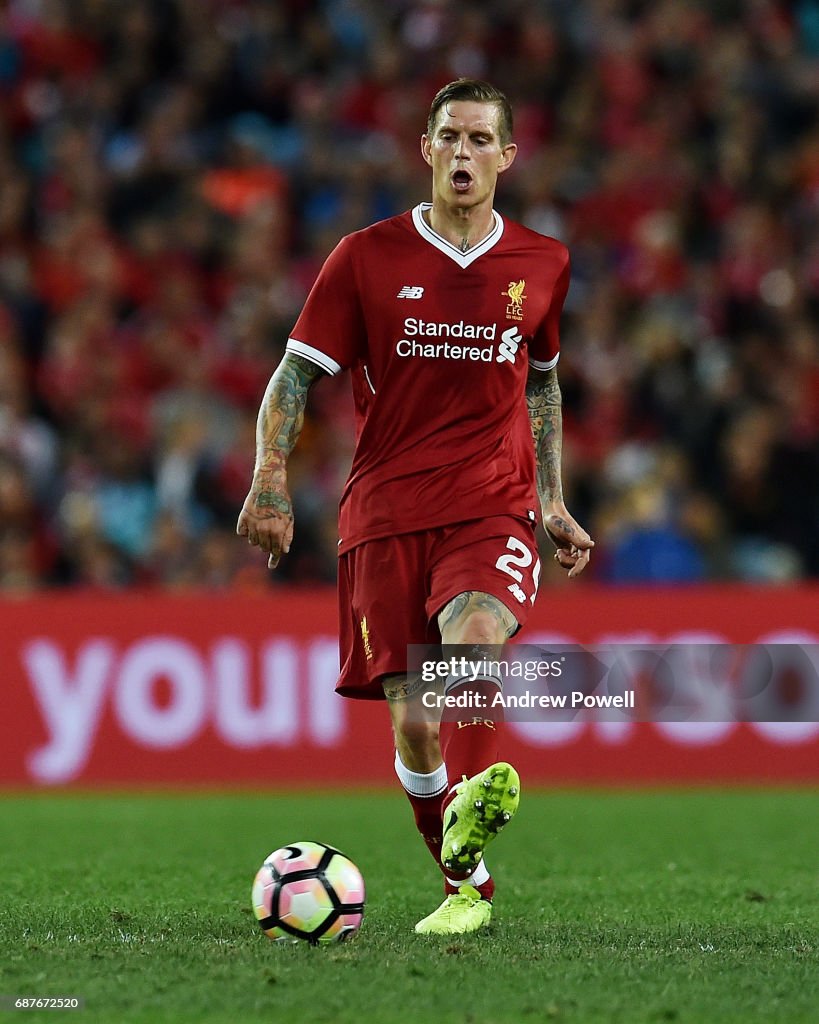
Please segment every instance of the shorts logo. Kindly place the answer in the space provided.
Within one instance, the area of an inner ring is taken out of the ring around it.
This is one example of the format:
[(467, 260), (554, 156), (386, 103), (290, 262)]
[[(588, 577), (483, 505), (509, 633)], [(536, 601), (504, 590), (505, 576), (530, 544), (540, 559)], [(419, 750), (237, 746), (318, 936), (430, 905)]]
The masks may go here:
[(499, 363), (506, 361), (514, 363), (522, 337), (517, 327), (512, 327), (503, 332), (501, 338), (498, 348), (498, 354), (495, 360)]
[(422, 298), (424, 292), (424, 288), (420, 286), (414, 286), (404, 285), (397, 294), (397, 298), (402, 299), (418, 299)]
[(372, 660), (373, 654), (370, 639), (370, 635), (367, 623), (366, 617), (362, 617), (360, 624), (361, 633), (365, 656), (367, 660)]
[(523, 321), (523, 303), (527, 296), (524, 294), (525, 286), (525, 279), (522, 279), (517, 282), (510, 281), (507, 290), (500, 294), (509, 298), (509, 303), (506, 308), (507, 319), (519, 321)]

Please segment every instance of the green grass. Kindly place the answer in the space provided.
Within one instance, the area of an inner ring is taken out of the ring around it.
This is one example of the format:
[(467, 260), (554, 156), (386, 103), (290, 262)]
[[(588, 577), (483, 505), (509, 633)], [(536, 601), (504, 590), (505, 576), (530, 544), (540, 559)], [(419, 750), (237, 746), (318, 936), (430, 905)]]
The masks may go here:
[[(815, 1022), (819, 1011), (819, 817), (816, 792), (671, 792), (524, 794), (519, 816), (489, 856), (498, 884), (495, 919), (488, 933), (454, 939), (414, 936), (412, 925), (441, 899), (436, 871), (413, 829), (409, 809), (399, 792), (277, 795), (14, 796), (1, 800), (0, 994), (81, 995), (86, 1005), (66, 1018), (77, 1022), (238, 1022), (521, 1024), (528, 1022), (742, 1022)], [(260, 933), (249, 911), (249, 883), (263, 857), (279, 844), (313, 837), (340, 846), (357, 861), (369, 885), (366, 924), (354, 942), (329, 948), (273, 945)], [(7, 1020), (65, 1020), (66, 1012), (7, 1012)]]

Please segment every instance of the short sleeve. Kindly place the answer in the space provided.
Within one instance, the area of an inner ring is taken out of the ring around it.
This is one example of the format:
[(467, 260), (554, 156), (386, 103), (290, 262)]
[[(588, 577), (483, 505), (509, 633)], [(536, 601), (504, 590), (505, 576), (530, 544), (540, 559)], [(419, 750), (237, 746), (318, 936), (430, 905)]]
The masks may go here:
[(287, 351), (308, 359), (332, 375), (352, 366), (361, 354), (365, 334), (351, 251), (352, 239), (348, 236), (342, 239), (326, 260), (310, 292), (286, 346)]
[(546, 371), (554, 368), (558, 362), (560, 349), (560, 320), (569, 284), (570, 274), (570, 264), (568, 250), (563, 249), (564, 262), (553, 287), (551, 301), (547, 312), (529, 346), (529, 365), (537, 370)]

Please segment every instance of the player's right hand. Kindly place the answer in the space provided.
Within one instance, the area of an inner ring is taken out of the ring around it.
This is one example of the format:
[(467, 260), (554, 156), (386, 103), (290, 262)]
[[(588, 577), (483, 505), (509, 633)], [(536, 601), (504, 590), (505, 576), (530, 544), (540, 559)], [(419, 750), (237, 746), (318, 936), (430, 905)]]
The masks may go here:
[(237, 535), (246, 537), (249, 544), (257, 546), (268, 554), (268, 567), (272, 569), (276, 568), (282, 554), (288, 553), (292, 542), (294, 525), (292, 504), (289, 495), (286, 491), (273, 491), (259, 487), (255, 482), (247, 496), (237, 522)]

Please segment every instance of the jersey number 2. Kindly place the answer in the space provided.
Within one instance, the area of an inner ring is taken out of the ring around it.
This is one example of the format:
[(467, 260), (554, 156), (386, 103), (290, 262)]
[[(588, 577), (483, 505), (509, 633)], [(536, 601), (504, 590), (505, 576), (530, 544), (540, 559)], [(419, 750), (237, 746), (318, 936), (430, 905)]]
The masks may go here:
[[(535, 559), (533, 554), (527, 546), (515, 537), (510, 536), (506, 544), (507, 552), (499, 556), (495, 564), (496, 568), (510, 576), (515, 582), (507, 588), (520, 603), (525, 603), (527, 596), (520, 585), (524, 580), (522, 569), (527, 569)], [(537, 557), (532, 575), (533, 593), (528, 598), (529, 602), (534, 603), (538, 588), (541, 569), (541, 561)]]

